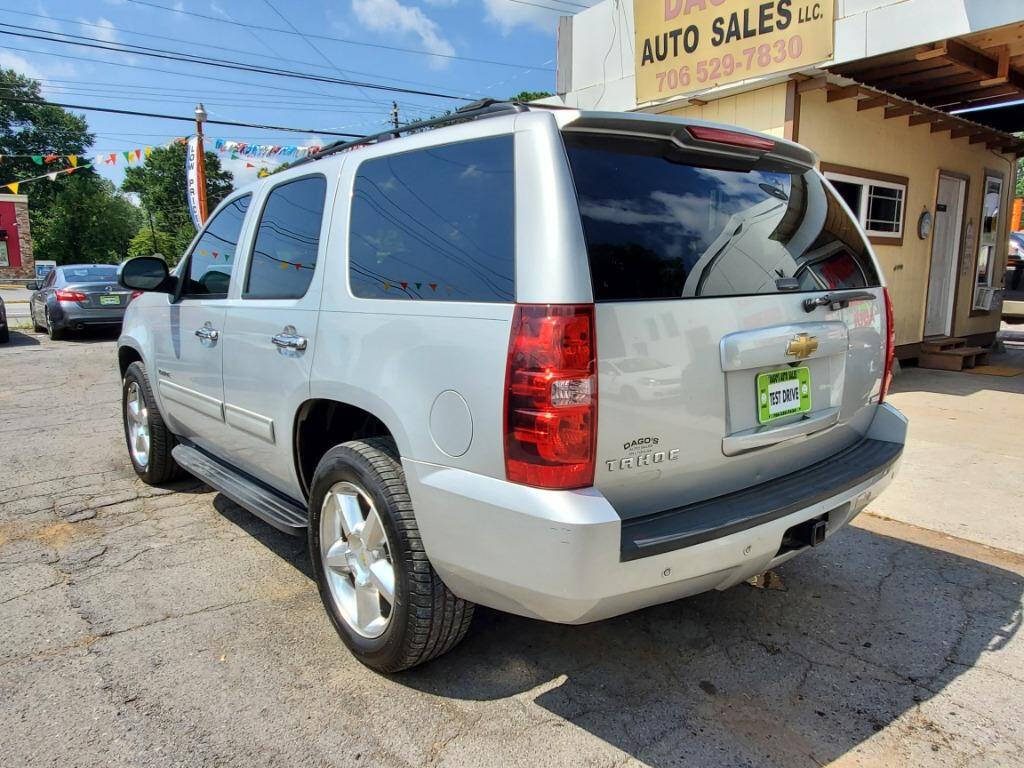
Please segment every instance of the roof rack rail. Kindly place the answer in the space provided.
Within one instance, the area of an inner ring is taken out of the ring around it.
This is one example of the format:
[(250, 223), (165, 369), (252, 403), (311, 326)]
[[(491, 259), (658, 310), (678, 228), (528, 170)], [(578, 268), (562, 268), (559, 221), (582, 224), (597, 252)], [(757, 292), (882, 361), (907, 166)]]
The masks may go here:
[(352, 148), (397, 138), (408, 133), (450, 125), (482, 118), (527, 111), (529, 107), (523, 103), (493, 99), (482, 99), (462, 106), (450, 114), (406, 124), (401, 126), (352, 140), (334, 142), (294, 163), (289, 167), (293, 167), (320, 159)]

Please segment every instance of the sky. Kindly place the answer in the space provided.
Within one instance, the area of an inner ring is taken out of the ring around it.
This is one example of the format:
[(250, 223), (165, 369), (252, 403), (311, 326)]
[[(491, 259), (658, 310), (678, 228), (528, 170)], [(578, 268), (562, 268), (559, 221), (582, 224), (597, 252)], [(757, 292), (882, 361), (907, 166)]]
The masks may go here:
[[(0, 30), (33, 35), (63, 33), (104, 41), (193, 54), (334, 78), (390, 85), (469, 98), (507, 97), (523, 90), (554, 90), (556, 29), (560, 13), (537, 5), (562, 8), (567, 15), (595, 0), (519, 0), (166, 0), (0, 0)], [(0, 68), (10, 68), (39, 80), (49, 101), (192, 117), (197, 102), (202, 102), (211, 119), (308, 129), (304, 133), (211, 125), (205, 127), (208, 150), (217, 138), (249, 143), (304, 146), (333, 141), (324, 131), (363, 133), (386, 129), (394, 99), (403, 123), (467, 103), (463, 101), (213, 67), (1, 34)], [(72, 109), (85, 115), (96, 140), (91, 154), (118, 154), (116, 165), (97, 164), (100, 174), (119, 184), (124, 177), (124, 151), (164, 145), (195, 130), (189, 123)], [(236, 187), (250, 181), (267, 161), (253, 161), (256, 167), (246, 168), (246, 158), (221, 154), (222, 163), (235, 175)]]

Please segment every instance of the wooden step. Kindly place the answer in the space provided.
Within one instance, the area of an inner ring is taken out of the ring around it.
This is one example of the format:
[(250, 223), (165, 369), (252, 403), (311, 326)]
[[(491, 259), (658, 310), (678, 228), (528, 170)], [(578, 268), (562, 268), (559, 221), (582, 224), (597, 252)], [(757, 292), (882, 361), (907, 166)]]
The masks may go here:
[(940, 352), (944, 350), (966, 346), (968, 339), (957, 337), (942, 337), (938, 338), (925, 339), (921, 345), (922, 352)]
[(924, 368), (955, 371), (959, 371), (968, 368), (973, 368), (977, 365), (987, 363), (988, 351), (981, 347), (956, 346), (935, 351), (922, 352), (918, 358), (918, 366)]

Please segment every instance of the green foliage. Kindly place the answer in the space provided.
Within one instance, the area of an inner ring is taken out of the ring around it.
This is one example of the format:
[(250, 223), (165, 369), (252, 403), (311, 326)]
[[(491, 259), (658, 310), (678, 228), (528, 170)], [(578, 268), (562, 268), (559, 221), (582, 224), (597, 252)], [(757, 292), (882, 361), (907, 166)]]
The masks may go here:
[(510, 101), (524, 102), (528, 102), (553, 96), (552, 93), (545, 91), (528, 91), (524, 90), (510, 97)]
[[(19, 191), (28, 195), (31, 227), (36, 259), (54, 259), (59, 263), (116, 261), (127, 253), (128, 242), (139, 225), (138, 211), (108, 182), (104, 182), (92, 169), (82, 169), (53, 181), (41, 180), (27, 185)], [(0, 166), (0, 184), (41, 175), (47, 171), (69, 167), (61, 163), (39, 167), (28, 155), (82, 155), (93, 140), (84, 118), (48, 104), (27, 104), (14, 100), (43, 101), (38, 82), (10, 70), (0, 70), (0, 126), (0, 155), (5, 156)]]
[[(158, 234), (156, 241), (163, 244), (160, 251), (171, 265), (177, 262), (195, 235), (195, 230), (188, 212), (186, 197), (185, 163), (186, 147), (184, 143), (175, 143), (165, 148), (155, 148), (141, 166), (127, 167), (122, 189), (138, 195), (147, 218), (146, 226), (149, 227), (149, 216)], [(219, 158), (213, 152), (204, 152), (208, 209), (211, 213), (216, 206), (233, 188), (233, 178), (231, 173), (221, 168)]]
[(171, 235), (164, 231), (150, 228), (147, 222), (143, 225), (129, 243), (128, 252), (129, 257), (141, 256), (162, 255), (168, 262), (172, 266), (176, 261), (179, 255), (174, 253), (175, 242)]
[(38, 258), (53, 258), (60, 263), (116, 263), (128, 257), (130, 241), (139, 228), (142, 220), (141, 212), (108, 181), (89, 171), (81, 171), (54, 183), (60, 185), (60, 191), (46, 208), (45, 218), (38, 227), (33, 223), (33, 241)]

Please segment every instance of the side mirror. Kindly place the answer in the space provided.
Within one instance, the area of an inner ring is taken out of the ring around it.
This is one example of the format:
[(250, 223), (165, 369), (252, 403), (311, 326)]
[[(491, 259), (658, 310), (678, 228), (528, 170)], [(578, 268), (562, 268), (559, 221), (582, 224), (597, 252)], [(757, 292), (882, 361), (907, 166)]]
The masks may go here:
[(124, 261), (119, 268), (117, 278), (120, 285), (131, 290), (135, 290), (168, 293), (174, 293), (174, 281), (171, 277), (166, 263), (163, 259), (151, 256), (140, 256)]
[(35, 281), (29, 281), (26, 285), (26, 289), (30, 291), (34, 291), (39, 290), (39, 284)]

